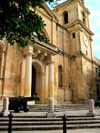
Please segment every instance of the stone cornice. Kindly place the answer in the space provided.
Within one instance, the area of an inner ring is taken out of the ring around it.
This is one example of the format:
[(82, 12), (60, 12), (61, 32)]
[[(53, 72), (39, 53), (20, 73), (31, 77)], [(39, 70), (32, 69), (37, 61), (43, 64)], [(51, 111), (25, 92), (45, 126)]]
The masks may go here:
[(86, 59), (92, 63), (97, 64), (95, 65), (100, 65), (100, 64), (95, 61), (94, 60), (90, 58), (86, 55), (83, 53), (81, 52), (83, 51), (78, 51), (74, 53), (71, 54), (69, 53), (65, 50), (59, 48), (55, 45), (53, 44), (52, 43), (50, 47), (48, 43), (47, 45), (45, 42), (45, 45), (42, 43), (38, 41), (35, 41), (36, 44), (45, 48), (52, 52), (53, 52), (54, 55), (58, 54), (71, 58), (74, 56), (76, 56), (80, 55), (84, 57)]
[(48, 46), (52, 46), (50, 47), (56, 48), (57, 46), (53, 44), (49, 43), (46, 43), (42, 41), (41, 42), (36, 38), (35, 37), (35, 42), (39, 42), (41, 44), (46, 44)]
[(57, 18), (52, 11), (51, 9), (50, 11), (50, 9), (45, 2), (43, 5), (45, 7), (44, 11), (45, 9), (46, 11), (48, 14), (49, 15), (45, 14), (42, 10), (41, 11), (39, 7), (37, 7), (37, 11), (44, 15), (46, 16), (44, 17), (46, 17), (53, 20), (53, 21), (58, 22), (58, 19)]
[(45, 50), (45, 48), (48, 52), (49, 51), (55, 55), (56, 53), (57, 55), (57, 46), (53, 44), (48, 43), (50, 44), (48, 44), (44, 42), (41, 42), (37, 39), (35, 39), (35, 41), (34, 45), (38, 45), (40, 47)]
[(68, 5), (73, 4), (77, 2), (78, 2), (81, 7), (88, 13), (86, 14), (90, 14), (89, 9), (84, 6), (85, 5), (81, 3), (80, 0), (76, 0), (72, 2), (70, 1), (72, 0), (68, 0), (64, 2), (55, 7), (53, 11), (59, 10), (57, 9), (65, 5), (67, 6)]
[(68, 31), (66, 27), (58, 23), (56, 25), (66, 30), (67, 31)]
[(56, 5), (53, 11), (59, 10), (57, 9), (65, 5), (72, 4), (71, 0), (68, 0), (62, 3), (57, 6)]
[(54, 17), (57, 22), (58, 20), (58, 19), (53, 12), (47, 5), (45, 2), (44, 5), (47, 10), (47, 12), (48, 10), (50, 14)]
[(57, 49), (57, 53), (63, 55), (65, 55), (69, 57), (71, 56), (68, 52), (62, 49), (58, 48)]
[(82, 56), (86, 59), (92, 63), (97, 64), (95, 65), (100, 65), (100, 64), (95, 61), (94, 60), (89, 58), (88, 56), (83, 53), (81, 52), (83, 51), (78, 51), (74, 53), (71, 54), (64, 50), (58, 48), (58, 52), (56, 53), (63, 55), (64, 55), (70, 58), (73, 58), (74, 55), (75, 57), (80, 55), (81, 56)]
[[(78, 19), (78, 20), (75, 21), (67, 26), (68, 26), (67, 29), (68, 29), (68, 31), (70, 31), (71, 32), (71, 28), (74, 27), (75, 25), (78, 25), (78, 24), (82, 26), (79, 26), (79, 29), (78, 30), (83, 30), (84, 29), (85, 31), (88, 32), (89, 35), (92, 35), (93, 37), (94, 33), (87, 28), (83, 23), (82, 21)], [(82, 28), (84, 28), (82, 29)]]

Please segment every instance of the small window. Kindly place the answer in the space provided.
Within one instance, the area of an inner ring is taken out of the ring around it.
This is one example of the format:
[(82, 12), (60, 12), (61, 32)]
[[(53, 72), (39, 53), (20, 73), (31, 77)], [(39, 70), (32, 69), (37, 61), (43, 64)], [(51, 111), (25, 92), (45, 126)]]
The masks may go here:
[(85, 15), (83, 11), (82, 15), (83, 19), (83, 23), (85, 20)]
[(72, 37), (75, 38), (75, 33), (74, 34), (73, 32)]
[(68, 13), (66, 12), (63, 13), (64, 20), (64, 24), (68, 23)]
[(98, 68), (95, 68), (95, 72), (97, 73), (98, 72)]
[(98, 77), (100, 77), (100, 66), (98, 72)]
[(58, 83), (59, 87), (63, 87), (63, 72), (61, 64), (58, 68)]

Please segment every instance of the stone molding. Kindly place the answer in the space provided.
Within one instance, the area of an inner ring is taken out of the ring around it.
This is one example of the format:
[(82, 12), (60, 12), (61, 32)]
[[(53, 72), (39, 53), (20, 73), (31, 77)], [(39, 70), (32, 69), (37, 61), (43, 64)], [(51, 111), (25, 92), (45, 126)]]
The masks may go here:
[(65, 7), (62, 11), (61, 13), (61, 17), (64, 12), (68, 12), (69, 14), (70, 10), (69, 9)]
[(82, 27), (88, 34), (93, 35), (95, 34), (87, 28), (83, 23), (82, 21), (78, 19), (79, 20), (75, 20), (71, 25), (70, 23), (69, 27), (67, 27), (69, 32), (73, 31), (73, 28), (74, 26), (79, 24), (81, 26), (78, 26), (77, 30), (81, 30), (82, 32)]
[(47, 54), (45, 51), (42, 55), (41, 53), (39, 58), (41, 62), (44, 58), (45, 56), (46, 58)]
[(54, 56), (53, 55), (49, 55), (45, 60), (45, 63), (48, 64), (54, 63)]
[[(38, 75), (40, 72), (40, 74), (44, 74), (45, 73), (45, 69), (44, 65), (40, 60), (36, 59), (32, 59), (32, 65), (33, 63)], [(41, 66), (41, 70), (40, 68)], [(38, 66), (39, 66), (39, 67), (38, 68)]]
[(35, 52), (34, 53), (33, 57), (35, 58), (40, 54), (42, 53), (40, 52), (42, 51), (38, 50)]
[(33, 46), (29, 45), (24, 48), (23, 49), (23, 55), (33, 55), (34, 54), (33, 51)]

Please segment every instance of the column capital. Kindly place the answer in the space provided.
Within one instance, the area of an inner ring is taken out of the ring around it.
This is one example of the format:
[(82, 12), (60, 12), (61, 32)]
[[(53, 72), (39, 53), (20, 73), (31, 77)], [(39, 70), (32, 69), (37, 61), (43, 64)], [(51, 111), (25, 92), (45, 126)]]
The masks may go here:
[(41, 50), (37, 49), (39, 50), (35, 51), (33, 57), (36, 58), (40, 53), (41, 55)]
[(26, 45), (24, 49), (23, 47), (23, 55), (33, 55), (34, 54), (33, 51), (33, 46), (32, 45), (28, 45), (27, 47)]
[(49, 64), (54, 63), (54, 55), (50, 55), (48, 56), (47, 57), (45, 61), (48, 65)]
[(41, 62), (44, 58), (45, 57), (47, 56), (47, 53), (45, 52), (39, 55), (41, 56), (39, 58)]

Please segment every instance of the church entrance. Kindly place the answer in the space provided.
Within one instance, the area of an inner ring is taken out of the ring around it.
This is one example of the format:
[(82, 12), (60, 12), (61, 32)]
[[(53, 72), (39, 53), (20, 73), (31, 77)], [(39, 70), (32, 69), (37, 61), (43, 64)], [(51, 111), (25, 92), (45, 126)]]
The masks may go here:
[(31, 92), (31, 96), (34, 97), (32, 96), (36, 94), (36, 71), (33, 65), (32, 66), (32, 79)]
[(44, 90), (45, 86), (45, 81), (44, 83), (45, 79), (45, 72), (44, 74), (45, 66), (44, 65), (40, 60), (36, 59), (32, 59), (32, 77), (31, 92), (31, 96), (35, 95), (36, 93), (38, 97), (39, 96), (40, 97), (40, 101), (35, 101), (36, 104), (39, 104), (44, 102), (44, 94), (45, 94)]

